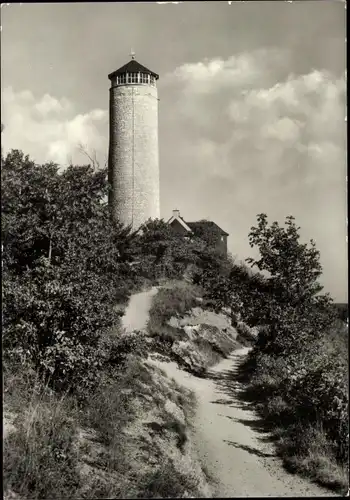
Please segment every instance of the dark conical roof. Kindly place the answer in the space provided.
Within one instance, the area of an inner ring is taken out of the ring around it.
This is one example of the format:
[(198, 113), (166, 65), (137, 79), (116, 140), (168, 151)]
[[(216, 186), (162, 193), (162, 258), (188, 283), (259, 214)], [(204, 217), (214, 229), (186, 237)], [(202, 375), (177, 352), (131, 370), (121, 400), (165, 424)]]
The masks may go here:
[(159, 77), (159, 75), (153, 72), (144, 66), (142, 65), (134, 59), (133, 59), (117, 70), (108, 75), (109, 80), (115, 76), (123, 74), (127, 72), (128, 73), (136, 73), (140, 72), (150, 74), (156, 78), (156, 81)]

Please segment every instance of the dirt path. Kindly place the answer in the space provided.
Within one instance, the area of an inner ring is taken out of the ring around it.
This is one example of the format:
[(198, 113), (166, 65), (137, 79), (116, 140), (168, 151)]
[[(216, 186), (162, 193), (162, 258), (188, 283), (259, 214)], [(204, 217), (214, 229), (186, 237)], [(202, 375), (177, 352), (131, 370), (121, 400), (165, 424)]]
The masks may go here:
[(128, 333), (134, 330), (141, 330), (145, 329), (147, 324), (152, 298), (157, 292), (157, 287), (154, 287), (149, 290), (132, 295), (129, 302), (127, 308), (126, 306), (125, 314), (122, 318), (122, 325)]
[(267, 434), (261, 431), (262, 423), (253, 410), (243, 405), (237, 396), (241, 385), (233, 380), (239, 361), (248, 353), (248, 347), (234, 352), (229, 359), (225, 359), (211, 370), (211, 379), (199, 379), (179, 369), (175, 363), (168, 363), (155, 360), (149, 361), (165, 370), (168, 376), (173, 378), (180, 384), (194, 391), (199, 401), (194, 426), (194, 439), (200, 460), (215, 481), (213, 497), (288, 496), (337, 496), (330, 492), (296, 476), (289, 474), (283, 469), (280, 461), (275, 455)]

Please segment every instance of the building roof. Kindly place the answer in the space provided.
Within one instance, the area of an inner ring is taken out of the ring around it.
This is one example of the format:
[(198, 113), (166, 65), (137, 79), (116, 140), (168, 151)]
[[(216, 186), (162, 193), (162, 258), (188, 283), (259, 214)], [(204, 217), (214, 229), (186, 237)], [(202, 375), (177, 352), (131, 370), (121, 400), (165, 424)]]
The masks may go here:
[(229, 234), (222, 229), (215, 223), (213, 221), (203, 220), (198, 221), (194, 222), (186, 222), (180, 215), (179, 211), (175, 210), (173, 216), (166, 223), (171, 224), (176, 220), (189, 232), (193, 233), (197, 229), (206, 229), (213, 230), (222, 235), (229, 236)]
[(187, 222), (187, 226), (193, 231), (197, 228), (201, 228), (205, 229), (205, 228), (213, 230), (213, 229), (220, 233), (222, 235), (230, 236), (228, 235), (230, 234), (226, 232), (222, 229), (215, 223), (211, 221), (205, 220), (201, 220), (203, 221), (191, 222)]
[(181, 216), (172, 216), (168, 221), (168, 222), (166, 223), (171, 224), (176, 220), (189, 232), (192, 232), (191, 228), (188, 225)]
[(159, 75), (153, 72), (144, 66), (142, 65), (134, 59), (132, 59), (126, 64), (110, 74), (108, 76), (109, 80), (115, 76), (126, 73), (138, 73), (138, 72), (150, 74), (156, 78), (157, 81), (159, 77)]

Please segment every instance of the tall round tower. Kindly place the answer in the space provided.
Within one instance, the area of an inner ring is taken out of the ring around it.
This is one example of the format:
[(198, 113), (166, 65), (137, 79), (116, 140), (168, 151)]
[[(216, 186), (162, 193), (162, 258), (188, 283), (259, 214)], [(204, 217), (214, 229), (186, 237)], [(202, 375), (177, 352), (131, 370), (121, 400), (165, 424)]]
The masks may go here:
[(149, 218), (160, 218), (159, 181), (158, 124), (158, 97), (156, 83), (159, 76), (137, 62), (133, 57), (130, 62), (107, 76), (111, 80), (110, 97), (110, 128), (109, 151), (109, 181), (112, 187), (109, 198), (109, 203), (113, 217), (126, 225), (131, 225), (133, 229), (137, 229)]

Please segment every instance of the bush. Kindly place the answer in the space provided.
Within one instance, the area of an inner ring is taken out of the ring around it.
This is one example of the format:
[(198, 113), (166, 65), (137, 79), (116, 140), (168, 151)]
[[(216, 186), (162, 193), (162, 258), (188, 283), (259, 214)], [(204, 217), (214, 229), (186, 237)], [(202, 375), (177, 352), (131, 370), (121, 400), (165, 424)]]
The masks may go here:
[[(258, 246), (260, 259), (247, 259), (249, 263), (258, 268), (259, 273), (254, 275), (245, 267), (233, 266), (228, 279), (216, 279), (221, 296), (230, 302), (232, 314), (241, 313), (245, 322), (250, 326), (259, 325), (258, 338), (243, 368), (245, 379), (248, 383), (246, 395), (256, 402), (258, 410), (266, 417), (274, 430), (283, 429), (279, 449), (286, 462), (293, 463), (299, 473), (303, 468), (312, 478), (331, 485), (333, 476), (333, 486), (341, 484), (342, 471), (348, 462), (349, 433), (348, 420), (348, 359), (347, 355), (348, 333), (336, 317), (331, 297), (318, 293), (323, 289), (317, 280), (322, 272), (318, 252), (312, 239), (310, 246), (300, 243), (298, 230), (292, 217), (287, 218), (285, 228), (281, 228), (276, 221), (269, 227), (266, 214), (259, 214), (257, 227), (252, 228), (249, 237), (251, 246)], [(322, 472), (316, 473), (318, 465)], [(237, 321), (238, 332), (240, 327)]]
[(124, 284), (132, 282), (134, 275), (130, 266), (132, 244), (136, 235), (110, 219), (107, 206), (103, 201), (108, 191), (105, 171), (95, 171), (90, 166), (70, 167), (60, 174), (55, 164), (36, 165), (19, 151), (13, 151), (2, 159), (3, 289), (3, 333), (5, 357), (12, 362), (32, 366), (58, 391), (94, 385), (101, 367), (97, 346), (100, 338), (118, 322), (118, 316), (114, 309), (116, 302), (125, 302), (129, 293)]
[(236, 329), (238, 333), (237, 340), (237, 341), (243, 345), (248, 346), (255, 344), (256, 340), (256, 338), (252, 332), (250, 327), (243, 322), (237, 322), (235, 326)]
[[(93, 427), (107, 449), (105, 455), (98, 457), (100, 467), (121, 477), (128, 468), (124, 454), (123, 427), (135, 417), (133, 405), (135, 394), (149, 395), (150, 389), (141, 386), (152, 383), (152, 374), (139, 362), (141, 357), (146, 357), (149, 344), (141, 331), (126, 336), (120, 329), (119, 313), (114, 306), (126, 303), (131, 292), (164, 277), (181, 278), (188, 265), (197, 259), (194, 245), (176, 240), (169, 234), (159, 239), (162, 231), (169, 229), (165, 223), (149, 222), (149, 229), (136, 234), (111, 219), (105, 199), (109, 189), (105, 170), (95, 170), (89, 166), (69, 167), (60, 173), (56, 164), (37, 165), (19, 151), (13, 151), (1, 159), (2, 173), (3, 315), (3, 338), (7, 401), (21, 415), (23, 408), (29, 407), (28, 413), (16, 422), (16, 432), (8, 437), (5, 446), (5, 487), (25, 498), (62, 498), (88, 495), (82, 487), (78, 469), (78, 422)], [(181, 312), (192, 306), (194, 289), (179, 286), (177, 294), (169, 300), (172, 307)], [(123, 495), (127, 487), (108, 488), (104, 481), (96, 480), (89, 490), (99, 495), (106, 493)], [(184, 443), (185, 430), (172, 424), (180, 439), (179, 445)], [(30, 404), (26, 396), (33, 391)], [(167, 317), (168, 311), (158, 311), (162, 315)], [(61, 393), (67, 399), (59, 399)]]
[(317, 422), (313, 425), (307, 425), (297, 421), (294, 425), (289, 426), (288, 431), (281, 429), (277, 445), (277, 449), (282, 456), (285, 466), (292, 472), (308, 477), (324, 486), (340, 491), (344, 491), (348, 483), (348, 473), (345, 467), (339, 465), (334, 458), (334, 447), (327, 437), (320, 422)]
[(174, 317), (182, 316), (196, 305), (196, 299), (200, 293), (199, 288), (189, 284), (182, 283), (174, 285), (172, 288), (166, 289), (160, 289), (157, 294), (153, 299), (150, 311), (150, 317), (153, 321), (158, 320), (161, 325), (166, 324), (171, 317), (176, 316)]
[(4, 302), (4, 332), (3, 343), (6, 357), (12, 361), (34, 366), (55, 389), (66, 390), (74, 385), (82, 387), (83, 385), (91, 386), (102, 364), (98, 354), (97, 347), (100, 337), (118, 321), (117, 315), (106, 301), (106, 279), (98, 279), (95, 274), (81, 272), (75, 281), (75, 276), (71, 274), (67, 276), (62, 268), (56, 268), (44, 261), (20, 278), (5, 279), (3, 294)]

